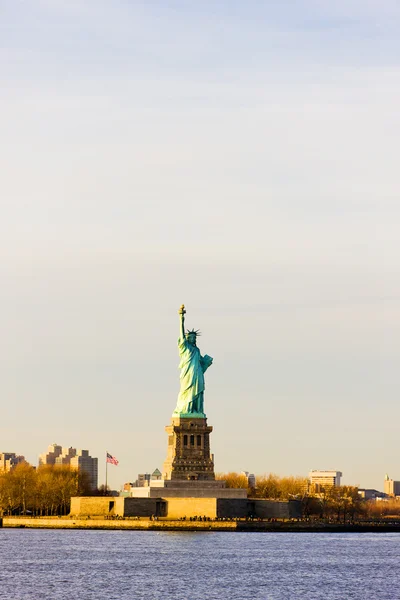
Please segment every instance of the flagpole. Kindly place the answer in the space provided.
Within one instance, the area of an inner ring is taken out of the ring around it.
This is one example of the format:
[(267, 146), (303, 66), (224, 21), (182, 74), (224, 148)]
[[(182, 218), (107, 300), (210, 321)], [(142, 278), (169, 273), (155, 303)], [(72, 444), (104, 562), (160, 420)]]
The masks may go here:
[(107, 457), (108, 451), (106, 451), (106, 469), (105, 486), (105, 495), (108, 495), (107, 490), (107, 463), (108, 465)]

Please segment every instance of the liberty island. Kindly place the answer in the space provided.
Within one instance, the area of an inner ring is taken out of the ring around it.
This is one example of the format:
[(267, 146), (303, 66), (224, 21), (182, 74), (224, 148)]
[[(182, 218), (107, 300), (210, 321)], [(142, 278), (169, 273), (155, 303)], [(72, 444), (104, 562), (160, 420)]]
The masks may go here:
[[(179, 394), (169, 424), (165, 428), (168, 435), (167, 453), (160, 479), (148, 481), (148, 485), (130, 488), (129, 494), (122, 492), (118, 495), (90, 496), (75, 496), (71, 498), (69, 518), (50, 522), (45, 519), (26, 520), (18, 522), (23, 527), (110, 528), (114, 526), (113, 519), (126, 519), (116, 527), (133, 529), (153, 527), (171, 529), (179, 522), (178, 528), (185, 528), (183, 521), (202, 517), (195, 529), (213, 520), (212, 529), (233, 530), (237, 528), (236, 519), (288, 519), (300, 516), (300, 503), (296, 501), (278, 501), (247, 497), (247, 488), (236, 488), (227, 486), (225, 481), (215, 477), (214, 456), (211, 452), (210, 439), (213, 427), (208, 424), (204, 408), (205, 379), (204, 375), (213, 362), (212, 357), (206, 354), (202, 355), (197, 345), (198, 331), (193, 329), (185, 331), (185, 306), (181, 305), (179, 312), (179, 329), (178, 348), (180, 360)], [(136, 522), (129, 520), (141, 518), (145, 521)], [(230, 520), (230, 523), (216, 522), (220, 520)]]
[(300, 531), (399, 531), (399, 527), (395, 525), (361, 523), (357, 524), (326, 523), (292, 522), (302, 517), (302, 501), (297, 499), (279, 500), (247, 496), (247, 489), (228, 487), (225, 481), (215, 478), (214, 457), (210, 449), (210, 435), (214, 428), (208, 424), (204, 408), (205, 381), (204, 374), (214, 361), (208, 354), (202, 355), (197, 345), (198, 331), (193, 329), (185, 331), (185, 305), (178, 310), (180, 323), (178, 340), (180, 379), (180, 387), (177, 401), (169, 425), (165, 428), (168, 435), (167, 456), (159, 479), (150, 481), (144, 487), (132, 487), (129, 494), (123, 493), (111, 496), (76, 496), (71, 498), (69, 516), (61, 518), (4, 517), (5, 527), (120, 529), (208, 529), (230, 531), (269, 531), (273, 530)]

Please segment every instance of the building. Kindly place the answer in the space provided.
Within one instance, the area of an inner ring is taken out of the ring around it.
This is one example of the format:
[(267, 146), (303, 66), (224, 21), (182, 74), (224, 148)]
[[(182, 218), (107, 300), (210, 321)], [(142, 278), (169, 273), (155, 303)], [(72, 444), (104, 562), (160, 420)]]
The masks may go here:
[(134, 487), (144, 487), (148, 486), (151, 478), (151, 475), (148, 473), (147, 473), (138, 474), (138, 475), (137, 479), (134, 485)]
[(156, 468), (153, 472), (151, 476), (151, 481), (158, 481), (162, 480), (162, 474), (158, 468)]
[(330, 470), (312, 470), (309, 474), (310, 485), (315, 488), (315, 492), (318, 493), (332, 487), (337, 487), (341, 485), (342, 472)]
[(56, 457), (55, 462), (56, 465), (67, 465), (71, 464), (71, 460), (75, 457), (77, 452), (75, 448), (69, 447), (71, 448), (62, 448), (62, 451), (60, 455)]
[(38, 463), (39, 467), (45, 465), (54, 465), (56, 461), (56, 458), (60, 456), (62, 452), (62, 447), (55, 444), (53, 444), (48, 447), (47, 451), (39, 455)]
[(146, 473), (139, 474), (135, 482), (126, 482), (123, 486), (123, 493), (130, 495), (134, 495), (135, 491), (132, 492), (132, 488), (134, 490), (137, 488), (148, 487), (152, 485), (158, 485), (153, 482), (162, 481), (162, 474), (157, 467), (152, 474)]
[(257, 487), (256, 486), (256, 479), (254, 474), (250, 473), (247, 471), (243, 471), (242, 474), (247, 478), (248, 486), (248, 487), (253, 488)]
[(387, 496), (392, 497), (400, 496), (400, 481), (394, 481), (392, 478), (391, 480), (387, 474), (386, 474), (384, 482), (384, 492)]
[(387, 498), (386, 494), (374, 489), (367, 489), (359, 488), (358, 490), (358, 494), (362, 499), (367, 500), (381, 500)]
[(52, 465), (56, 466), (63, 465), (68, 465), (83, 472), (87, 473), (90, 487), (96, 490), (98, 483), (98, 459), (90, 456), (88, 450), (82, 450), (70, 447), (68, 448), (60, 446), (56, 444), (52, 444), (48, 448), (47, 452), (43, 453), (39, 456), (39, 467), (46, 465)]
[(162, 475), (159, 469), (157, 467), (153, 472), (152, 474), (148, 473), (140, 474), (139, 473), (137, 479), (132, 485), (131, 483), (131, 487), (147, 487), (154, 481), (158, 481), (162, 480)]
[(16, 453), (0, 453), (0, 472), (9, 472), (19, 464), (25, 462), (25, 457), (21, 455), (17, 455)]
[(53, 444), (48, 447), (47, 451), (39, 455), (39, 461), (38, 459), (39, 466), (48, 465), (69, 465), (71, 460), (76, 454), (76, 449), (71, 447), (70, 448), (62, 447), (56, 444)]
[(80, 471), (87, 473), (89, 481), (88, 482), (91, 489), (97, 489), (98, 485), (98, 459), (90, 456), (88, 450), (77, 450), (75, 456), (71, 457), (70, 462), (71, 467), (75, 468)]

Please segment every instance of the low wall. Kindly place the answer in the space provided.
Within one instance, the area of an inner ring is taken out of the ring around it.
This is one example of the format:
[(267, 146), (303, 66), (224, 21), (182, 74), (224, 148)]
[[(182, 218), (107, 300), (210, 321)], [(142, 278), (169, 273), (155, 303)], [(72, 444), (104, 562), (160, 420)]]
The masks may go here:
[[(91, 516), (95, 517), (100, 516), (112, 516), (119, 513), (118, 512), (119, 505), (116, 511), (116, 506), (121, 504), (121, 500), (125, 500), (119, 497), (103, 496), (90, 496), (86, 497), (72, 497), (71, 499), (70, 514), (75, 517), (82, 516)], [(123, 507), (123, 502), (120, 510)]]
[(123, 517), (139, 517), (162, 516), (166, 516), (166, 503), (159, 498), (106, 497), (101, 496), (99, 497), (75, 497), (71, 498), (71, 504), (70, 515), (77, 518), (82, 517), (112, 517), (116, 516)]
[[(297, 501), (281, 502), (269, 500), (240, 498), (199, 496), (191, 497), (180, 495), (172, 497), (167, 496), (160, 498), (106, 497), (102, 496), (94, 497), (72, 497), (70, 515), (76, 518), (85, 517), (148, 517), (153, 516), (166, 517), (170, 519), (189, 518), (195, 516), (205, 516), (213, 519), (217, 517), (222, 518), (241, 518), (254, 517), (258, 519), (288, 519), (301, 517), (301, 503)], [(228, 490), (218, 490), (224, 492)]]
[(250, 507), (250, 511), (255, 518), (268, 519), (289, 519), (290, 517), (288, 502), (283, 502), (257, 499), (249, 502)]
[(289, 503), (289, 512), (290, 518), (301, 519), (303, 516), (303, 503), (299, 500), (289, 500), (288, 505)]
[(246, 518), (250, 515), (249, 505), (249, 501), (246, 499), (231, 499), (227, 498), (221, 499), (220, 497), (217, 501), (217, 516), (220, 518)]
[(208, 518), (215, 519), (217, 516), (217, 498), (192, 498), (169, 498), (166, 500), (167, 504), (167, 513), (168, 519), (179, 519), (184, 517), (188, 518), (196, 516), (200, 517), (204, 516)]
[(124, 501), (120, 515), (126, 517), (145, 517), (158, 516), (162, 517), (167, 515), (167, 503), (159, 498), (122, 498)]
[(301, 518), (302, 514), (301, 502), (296, 500), (286, 501), (279, 501), (259, 499), (252, 500), (249, 500), (249, 507), (251, 515), (257, 518), (266, 519), (282, 519)]

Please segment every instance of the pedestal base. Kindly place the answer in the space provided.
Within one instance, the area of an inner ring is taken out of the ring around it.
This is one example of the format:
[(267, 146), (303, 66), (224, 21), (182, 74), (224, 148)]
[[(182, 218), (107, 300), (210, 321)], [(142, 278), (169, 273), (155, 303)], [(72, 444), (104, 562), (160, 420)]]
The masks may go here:
[(168, 434), (168, 447), (167, 458), (163, 467), (163, 479), (167, 481), (215, 481), (214, 465), (212, 455), (210, 455), (210, 445), (209, 436), (213, 428), (207, 425), (207, 419), (202, 417), (198, 417), (194, 415), (182, 417), (173, 415), (170, 425), (165, 428)]

